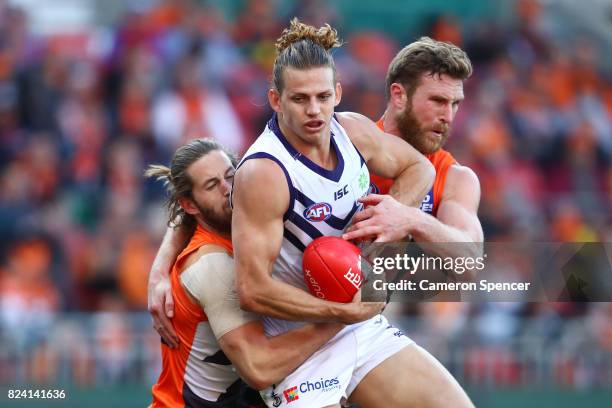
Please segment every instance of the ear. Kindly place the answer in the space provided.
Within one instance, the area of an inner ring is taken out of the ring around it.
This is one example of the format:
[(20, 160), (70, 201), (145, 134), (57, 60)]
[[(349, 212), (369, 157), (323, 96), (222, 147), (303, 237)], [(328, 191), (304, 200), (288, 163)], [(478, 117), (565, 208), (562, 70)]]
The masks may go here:
[(193, 215), (199, 215), (199, 210), (195, 204), (190, 198), (184, 197), (179, 197), (178, 200), (179, 204), (184, 211), (188, 214)]
[(273, 89), (269, 89), (268, 93), (268, 97), (269, 103), (271, 107), (275, 112), (279, 113), (281, 109), (280, 100), (281, 96), (279, 92), (277, 90)]
[(389, 102), (393, 104), (394, 107), (398, 110), (404, 110), (405, 107), (408, 101), (407, 98), (407, 94), (404, 86), (398, 83), (391, 83), (389, 90), (390, 95)]
[(337, 82), (335, 88), (335, 102), (334, 106), (336, 106), (340, 103), (342, 95), (342, 88), (340, 82)]

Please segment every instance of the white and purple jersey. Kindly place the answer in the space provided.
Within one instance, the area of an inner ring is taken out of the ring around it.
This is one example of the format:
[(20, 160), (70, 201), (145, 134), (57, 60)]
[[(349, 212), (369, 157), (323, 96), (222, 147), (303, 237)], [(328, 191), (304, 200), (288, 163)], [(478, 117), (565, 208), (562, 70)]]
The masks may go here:
[[(336, 168), (329, 170), (321, 167), (297, 151), (280, 131), (276, 114), (268, 121), (266, 128), (245, 154), (238, 167), (248, 160), (266, 158), (275, 162), (283, 169), (289, 189), (290, 199), (288, 209), (284, 216), (284, 225), (283, 240), (280, 252), (273, 266), (272, 275), (277, 279), (307, 291), (307, 287), (303, 279), (302, 264), (303, 251), (313, 239), (323, 236), (341, 236), (349, 225), (353, 215), (363, 207), (357, 200), (367, 194), (370, 186), (369, 174), (365, 161), (334, 116), (331, 121), (331, 147), (338, 157)], [(263, 317), (266, 334), (270, 336), (279, 334), (302, 325), (303, 323)]]

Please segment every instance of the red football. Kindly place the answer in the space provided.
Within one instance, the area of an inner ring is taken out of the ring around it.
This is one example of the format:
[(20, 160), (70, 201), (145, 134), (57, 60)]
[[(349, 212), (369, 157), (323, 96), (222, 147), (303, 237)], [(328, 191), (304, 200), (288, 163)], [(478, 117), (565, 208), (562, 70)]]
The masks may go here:
[(339, 237), (326, 236), (315, 239), (305, 248), (303, 259), (303, 269), (304, 279), (312, 295), (326, 300), (345, 303), (350, 302), (362, 284), (363, 280), (361, 269), (360, 249), (351, 243)]

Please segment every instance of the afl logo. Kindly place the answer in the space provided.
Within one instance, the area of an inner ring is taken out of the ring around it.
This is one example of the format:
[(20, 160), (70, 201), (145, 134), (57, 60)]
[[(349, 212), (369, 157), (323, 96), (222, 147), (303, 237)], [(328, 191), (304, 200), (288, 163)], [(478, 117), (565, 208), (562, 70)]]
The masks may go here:
[(331, 216), (332, 208), (330, 204), (323, 202), (313, 204), (304, 210), (304, 218), (312, 222), (318, 222), (328, 220)]

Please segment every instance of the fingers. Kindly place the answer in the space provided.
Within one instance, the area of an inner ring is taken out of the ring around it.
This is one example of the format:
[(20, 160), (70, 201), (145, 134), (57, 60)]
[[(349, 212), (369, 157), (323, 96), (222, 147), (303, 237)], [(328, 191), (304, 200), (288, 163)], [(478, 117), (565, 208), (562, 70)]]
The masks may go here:
[(374, 215), (374, 211), (373, 207), (369, 207), (359, 212), (358, 212), (354, 215), (352, 220), (352, 224), (356, 224), (358, 222), (368, 219)]
[(385, 195), (375, 194), (370, 194), (366, 196), (359, 199), (360, 202), (366, 205), (375, 205), (382, 201), (385, 197)]
[(352, 231), (348, 231), (344, 234), (342, 236), (343, 239), (348, 240), (360, 239), (374, 236), (378, 237), (378, 235), (382, 233), (380, 226), (373, 226), (362, 223), (355, 225)]
[(179, 344), (179, 339), (175, 331), (169, 318), (173, 316), (174, 310), (174, 306), (173, 299), (170, 292), (163, 295), (157, 294), (158, 295), (153, 295), (150, 303), (149, 310), (153, 320), (153, 327), (162, 338), (165, 343), (171, 348), (176, 348)]
[(379, 234), (374, 241), (374, 243), (384, 243), (391, 242), (388, 238), (388, 237), (383, 234)]
[(169, 319), (162, 313), (153, 316), (153, 326), (163, 340), (170, 348), (174, 348), (178, 347), (179, 343), (179, 339)]

